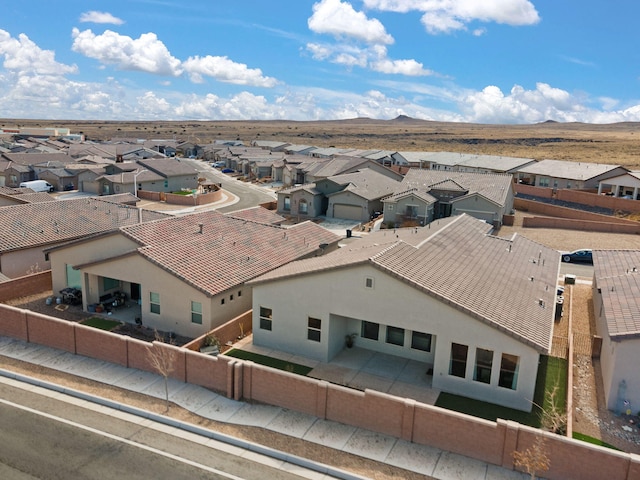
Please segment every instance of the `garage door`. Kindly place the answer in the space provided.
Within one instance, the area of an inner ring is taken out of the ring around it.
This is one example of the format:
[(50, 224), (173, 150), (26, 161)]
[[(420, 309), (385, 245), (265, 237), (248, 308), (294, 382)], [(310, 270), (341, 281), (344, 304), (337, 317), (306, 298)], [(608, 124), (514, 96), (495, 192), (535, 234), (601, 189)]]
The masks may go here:
[(341, 204), (335, 204), (333, 211), (333, 217), (337, 218), (361, 221), (362, 215), (362, 207), (358, 206), (349, 205)]

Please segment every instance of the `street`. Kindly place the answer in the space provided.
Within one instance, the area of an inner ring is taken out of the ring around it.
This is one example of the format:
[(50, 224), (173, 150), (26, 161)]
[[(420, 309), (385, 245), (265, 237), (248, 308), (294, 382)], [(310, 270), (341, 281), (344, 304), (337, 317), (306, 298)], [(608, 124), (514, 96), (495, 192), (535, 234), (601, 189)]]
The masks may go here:
[[(264, 464), (257, 454), (249, 454), (240, 448), (224, 445), (218, 450), (219, 442), (187, 433), (178, 434), (176, 429), (158, 425), (153, 422), (76, 400), (72, 403), (58, 395), (32, 387), (24, 387), (12, 380), (0, 378), (0, 416), (2, 423), (0, 434), (0, 477), (7, 480), (36, 479), (104, 479), (115, 478), (138, 479), (265, 479), (295, 480), (301, 477)], [(269, 465), (276, 465), (283, 462), (268, 459)]]
[(186, 159), (182, 159), (182, 161), (188, 162), (206, 178), (210, 181), (222, 184), (222, 188), (238, 197), (238, 202), (218, 209), (221, 213), (227, 213), (248, 208), (254, 207), (262, 203), (273, 201), (276, 199), (276, 195), (264, 188), (240, 181), (228, 175), (221, 173), (221, 171), (212, 167), (205, 162), (197, 160)]

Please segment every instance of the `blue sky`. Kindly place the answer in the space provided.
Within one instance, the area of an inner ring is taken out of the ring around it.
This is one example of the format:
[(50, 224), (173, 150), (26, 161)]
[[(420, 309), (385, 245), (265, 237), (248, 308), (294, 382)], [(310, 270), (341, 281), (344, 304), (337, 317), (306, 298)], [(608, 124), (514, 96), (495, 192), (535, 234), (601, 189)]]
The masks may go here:
[(590, 0), (314, 0), (192, 0), (180, 3), (170, 0), (57, 1), (27, 1), (4, 4), (0, 24), (0, 118), (131, 120), (325, 120), (363, 117), (389, 119), (401, 115), (430, 120), (506, 124), (548, 121), (602, 123), (640, 120), (640, 30), (636, 25), (640, 12), (640, 2), (629, 0), (610, 2)]

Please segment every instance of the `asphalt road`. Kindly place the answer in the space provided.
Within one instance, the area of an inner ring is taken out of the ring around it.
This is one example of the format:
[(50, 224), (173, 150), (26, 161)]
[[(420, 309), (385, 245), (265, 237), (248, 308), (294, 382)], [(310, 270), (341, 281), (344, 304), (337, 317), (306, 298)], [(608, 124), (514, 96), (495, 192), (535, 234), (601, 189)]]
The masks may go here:
[(138, 419), (132, 422), (103, 412), (101, 407), (85, 406), (69, 403), (38, 392), (31, 387), (27, 390), (15, 386), (0, 378), (0, 477), (4, 480), (48, 479), (101, 480), (114, 478), (132, 480), (140, 479), (171, 480), (189, 479), (294, 480), (302, 477), (212, 447), (215, 442), (190, 434), (186, 436), (173, 436), (172, 429), (163, 426), (154, 428), (153, 421)]
[(216, 209), (222, 213), (227, 213), (256, 206), (262, 203), (273, 201), (277, 198), (275, 194), (261, 187), (237, 180), (233, 177), (222, 173), (205, 162), (197, 160), (183, 159), (183, 161), (187, 161), (195, 168), (208, 180), (214, 182), (221, 183), (223, 189), (235, 195), (239, 199), (237, 203)]

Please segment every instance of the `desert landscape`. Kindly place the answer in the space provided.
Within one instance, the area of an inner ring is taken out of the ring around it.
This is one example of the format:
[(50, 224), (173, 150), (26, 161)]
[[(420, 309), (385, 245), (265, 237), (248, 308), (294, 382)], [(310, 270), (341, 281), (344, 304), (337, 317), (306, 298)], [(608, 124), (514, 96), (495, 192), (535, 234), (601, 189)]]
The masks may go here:
[(621, 165), (631, 169), (640, 169), (640, 123), (592, 124), (547, 122), (530, 125), (499, 125), (435, 122), (401, 116), (391, 120), (376, 120), (363, 118), (346, 120), (302, 122), (290, 121), (161, 121), (154, 122), (130, 121), (113, 122), (96, 121), (0, 119), (0, 127), (66, 127), (73, 133), (83, 133), (88, 140), (104, 141), (115, 138), (162, 139), (170, 138), (204, 144), (223, 139), (241, 140), (247, 144), (256, 139), (278, 141), (322, 147), (335, 147), (405, 151), (443, 151), (529, 158), (537, 160), (550, 159)]

